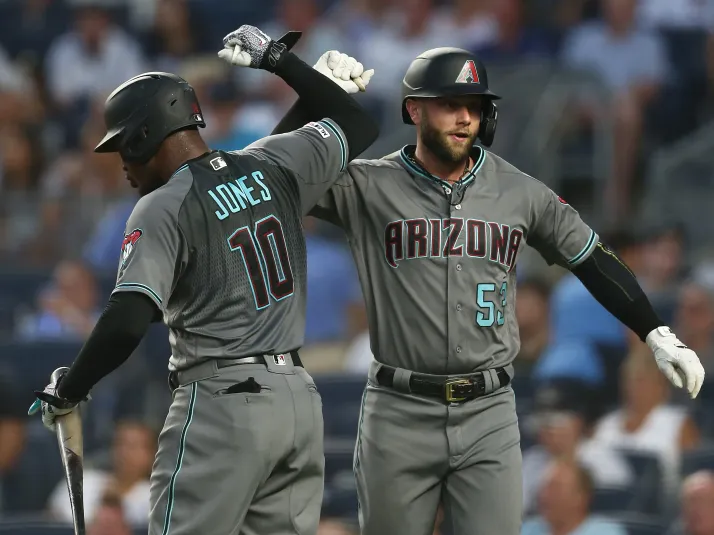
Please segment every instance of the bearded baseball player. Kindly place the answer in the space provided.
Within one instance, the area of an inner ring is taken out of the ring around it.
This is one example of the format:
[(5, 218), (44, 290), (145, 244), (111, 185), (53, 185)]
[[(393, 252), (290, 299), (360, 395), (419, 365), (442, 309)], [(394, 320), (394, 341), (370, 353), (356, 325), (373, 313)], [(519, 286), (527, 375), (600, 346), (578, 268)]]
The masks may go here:
[[(512, 362), (519, 349), (519, 332), (514, 313), (517, 257), (528, 243), (548, 261), (572, 271), (602, 305), (650, 346), (661, 372), (677, 387), (683, 387), (696, 398), (705, 374), (699, 359), (658, 318), (631, 271), (581, 219), (575, 209), (546, 186), (482, 147), (491, 146), (497, 126), (497, 96), (489, 88), (486, 70), (478, 58), (463, 49), (439, 48), (427, 51), (414, 60), (403, 79), (403, 122), (416, 125), (416, 143), (378, 160), (354, 160), (311, 214), (344, 228), (355, 259), (367, 307), (373, 362), (364, 394), (354, 461), (363, 535), (431, 535), (440, 501), (451, 517), (456, 535), (518, 535), (521, 526), (522, 492), (521, 457), (514, 393), (509, 385), (513, 375)], [(290, 131), (312, 116), (299, 100), (277, 127), (276, 132)]]
[(162, 318), (169, 328), (172, 351), (169, 364), (173, 400), (160, 439), (151, 478), (149, 535), (316, 534), (321, 507), (324, 468), (322, 404), (311, 376), (303, 369), (297, 350), (302, 344), (305, 330), (306, 250), (301, 222), (304, 215), (328, 189), (349, 161), (368, 147), (379, 135), (375, 122), (348, 94), (359, 79), (368, 83), (369, 75), (351, 58), (338, 54), (322, 60), (330, 81), (288, 51), (297, 40), (293, 32), (276, 42), (255, 27), (244, 26), (227, 36), (219, 56), (235, 65), (267, 70), (281, 76), (322, 118), (289, 134), (265, 137), (241, 151), (210, 151), (197, 130), (205, 124), (195, 92), (186, 81), (170, 73), (146, 73), (126, 81), (107, 98), (105, 115), (108, 132), (95, 151), (120, 153), (129, 182), (142, 194), (127, 223), (116, 287), (101, 318), (71, 368), (42, 392), (29, 412), (41, 411), (44, 424), (52, 430), (56, 416), (71, 412), (101, 378), (122, 364), (138, 345), (152, 321)]

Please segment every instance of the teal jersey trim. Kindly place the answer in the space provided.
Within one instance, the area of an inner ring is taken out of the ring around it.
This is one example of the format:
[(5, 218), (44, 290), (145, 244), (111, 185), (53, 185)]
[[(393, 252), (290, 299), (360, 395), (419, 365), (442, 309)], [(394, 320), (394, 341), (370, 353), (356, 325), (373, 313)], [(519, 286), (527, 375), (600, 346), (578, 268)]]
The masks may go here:
[(182, 171), (188, 168), (190, 166), (187, 164), (185, 164), (180, 167), (173, 173), (169, 179), (169, 180), (175, 176)]
[(162, 304), (162, 300), (159, 296), (154, 290), (147, 286), (143, 284), (137, 283), (121, 283), (116, 285), (115, 289), (136, 289), (143, 290), (152, 296), (157, 302), (160, 306)]
[(341, 150), (341, 166), (340, 171), (344, 171), (346, 167), (347, 163), (347, 156), (346, 143), (337, 127), (333, 125), (330, 121), (326, 120), (318, 121), (323, 124), (333, 131), (340, 144)]
[(454, 184), (452, 184), (434, 175), (427, 172), (419, 166), (416, 165), (406, 153), (406, 147), (403, 147), (400, 152), (400, 156), (403, 162), (414, 174), (427, 179), (444, 187), (453, 188), (454, 185), (459, 184), (464, 185), (468, 184), (474, 180), (476, 175), (483, 165), (486, 158), (486, 152), (480, 145), (473, 148), (478, 150), (478, 154), (474, 159), (474, 164), (469, 170), (466, 175)]
[(567, 262), (571, 266), (575, 266), (580, 262), (593, 250), (597, 243), (597, 235), (592, 229), (588, 241), (582, 250), (574, 257)]
[(186, 420), (182, 430), (179, 444), (179, 448), (176, 465), (175, 469), (170, 480), (168, 492), (167, 505), (164, 526), (162, 531), (162, 535), (168, 535), (170, 530), (171, 514), (174, 506), (175, 496), (175, 487), (177, 477), (181, 469), (185, 453), (186, 438), (189, 427), (192, 421), (196, 402), (197, 385), (194, 381), (191, 386), (191, 390), (188, 410)]

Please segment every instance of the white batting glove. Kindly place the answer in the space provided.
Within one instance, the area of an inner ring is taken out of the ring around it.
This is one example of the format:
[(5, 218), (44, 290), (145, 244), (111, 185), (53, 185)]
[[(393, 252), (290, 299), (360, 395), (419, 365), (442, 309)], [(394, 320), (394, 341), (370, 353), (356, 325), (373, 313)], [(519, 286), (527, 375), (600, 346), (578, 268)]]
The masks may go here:
[(660, 370), (676, 388), (686, 388), (692, 399), (696, 398), (701, 388), (706, 373), (697, 355), (677, 338), (670, 328), (663, 326), (653, 330), (646, 338), (646, 342), (652, 351), (657, 364)]
[(314, 69), (332, 80), (350, 95), (360, 91), (364, 91), (374, 73), (374, 69), (364, 70), (363, 65), (354, 58), (338, 51), (333, 50), (324, 53), (314, 66)]
[[(41, 391), (35, 391), (36, 399), (28, 411), (28, 415), (33, 415), (40, 411), (43, 424), (48, 430), (54, 432), (56, 428), (56, 417), (68, 414), (76, 409), (79, 403), (59, 397), (57, 393), (57, 389), (60, 381), (69, 368), (64, 367), (57, 369), (63, 373), (57, 382), (52, 381)], [(84, 401), (91, 399), (91, 396), (87, 396)]]
[(273, 73), (287, 51), (292, 49), (301, 37), (302, 32), (288, 32), (276, 42), (255, 26), (244, 25), (223, 37), (224, 49), (218, 52), (219, 57), (232, 65), (266, 70)]

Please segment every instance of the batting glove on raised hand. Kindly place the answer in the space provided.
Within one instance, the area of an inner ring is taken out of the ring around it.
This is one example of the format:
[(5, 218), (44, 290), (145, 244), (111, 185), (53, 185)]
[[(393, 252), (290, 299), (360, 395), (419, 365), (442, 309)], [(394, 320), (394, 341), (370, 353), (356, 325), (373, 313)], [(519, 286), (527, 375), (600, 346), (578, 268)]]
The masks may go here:
[(349, 94), (353, 94), (359, 91), (364, 91), (374, 73), (373, 69), (365, 71), (363, 65), (354, 58), (338, 51), (334, 50), (323, 53), (313, 68), (332, 80)]
[(270, 37), (255, 26), (243, 25), (238, 29), (226, 35), (223, 39), (224, 49), (218, 52), (218, 56), (232, 65), (265, 70), (274, 72), (286, 53), (297, 43), (301, 36), (302, 32), (288, 32), (277, 41), (273, 41)]
[[(56, 426), (56, 417), (71, 413), (79, 404), (79, 402), (71, 401), (57, 395), (57, 389), (61, 380), (69, 369), (68, 367), (58, 368), (52, 375), (57, 379), (52, 381), (41, 391), (35, 391), (36, 399), (29, 409), (28, 414), (33, 415), (41, 411), (43, 425), (52, 432), (55, 432)], [(82, 401), (87, 401), (92, 398), (88, 396)]]
[(696, 398), (701, 388), (705, 374), (704, 368), (696, 354), (678, 339), (669, 327), (659, 327), (650, 332), (645, 341), (652, 351), (657, 364), (660, 370), (676, 388), (686, 388), (691, 398)]

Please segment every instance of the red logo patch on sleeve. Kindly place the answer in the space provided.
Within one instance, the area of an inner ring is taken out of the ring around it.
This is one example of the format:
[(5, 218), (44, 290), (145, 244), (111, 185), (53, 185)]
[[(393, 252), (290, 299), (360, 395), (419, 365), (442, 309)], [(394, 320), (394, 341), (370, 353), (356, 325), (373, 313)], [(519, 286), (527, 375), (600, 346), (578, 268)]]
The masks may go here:
[(561, 204), (568, 205), (568, 204), (562, 197), (558, 196), (558, 199)]
[(137, 242), (141, 237), (144, 232), (140, 229), (136, 229), (129, 233), (125, 235), (122, 243), (121, 254), (121, 265), (122, 267), (126, 264), (132, 253)]

